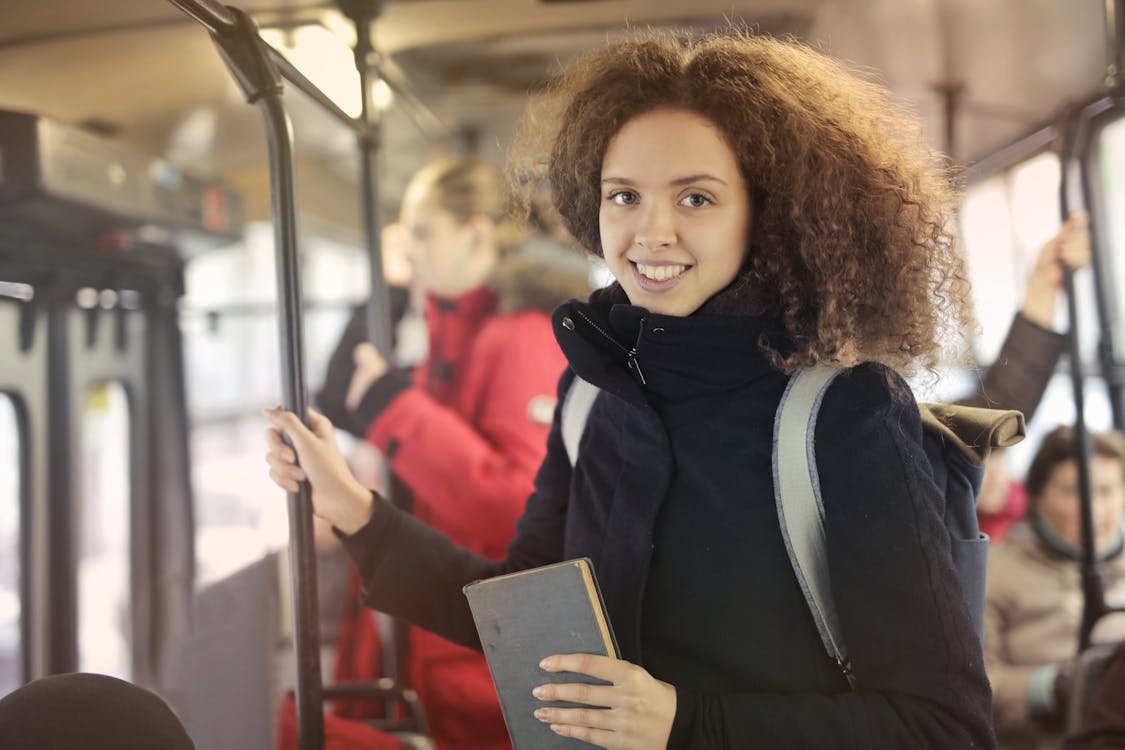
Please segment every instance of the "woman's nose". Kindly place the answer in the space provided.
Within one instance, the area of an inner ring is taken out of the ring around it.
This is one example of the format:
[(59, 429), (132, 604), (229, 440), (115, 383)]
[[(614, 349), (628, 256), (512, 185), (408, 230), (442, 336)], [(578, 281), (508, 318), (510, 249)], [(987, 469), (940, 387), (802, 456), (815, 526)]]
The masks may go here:
[(648, 249), (655, 249), (672, 245), (676, 240), (676, 228), (671, 211), (659, 206), (650, 206), (644, 213), (638, 226), (635, 236), (635, 244)]

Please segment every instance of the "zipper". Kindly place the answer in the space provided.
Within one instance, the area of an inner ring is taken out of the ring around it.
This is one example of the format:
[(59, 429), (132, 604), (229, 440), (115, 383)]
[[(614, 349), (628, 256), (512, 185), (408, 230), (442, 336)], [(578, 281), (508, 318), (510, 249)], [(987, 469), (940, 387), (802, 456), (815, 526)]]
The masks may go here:
[[(637, 347), (627, 348), (614, 337), (609, 334), (600, 326), (592, 320), (582, 311), (575, 309), (575, 313), (604, 338), (610, 342), (618, 349), (625, 354), (627, 369), (633, 372), (641, 385), (648, 385), (637, 359)], [(640, 323), (641, 330), (638, 334), (638, 342), (643, 328), (644, 318)]]

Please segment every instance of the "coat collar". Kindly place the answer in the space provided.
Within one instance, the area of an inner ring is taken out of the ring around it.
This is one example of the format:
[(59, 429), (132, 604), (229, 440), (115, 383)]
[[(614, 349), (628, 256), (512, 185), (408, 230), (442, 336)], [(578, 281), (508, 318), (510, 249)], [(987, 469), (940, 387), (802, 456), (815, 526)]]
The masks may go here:
[(457, 317), (472, 320), (486, 318), (494, 312), (498, 304), (497, 295), (489, 286), (482, 286), (467, 291), (455, 297), (443, 297), (431, 294), (426, 297), (426, 314), (427, 322), (431, 323), (445, 315), (456, 314)]
[(558, 307), (553, 316), (555, 335), (572, 368), (580, 377), (633, 403), (644, 403), (654, 398), (673, 401), (737, 387), (775, 371), (759, 350), (761, 336), (780, 336), (779, 322), (767, 314), (709, 315), (702, 312), (685, 317), (656, 314), (630, 304), (616, 284), (595, 292), (586, 304), (575, 300)]

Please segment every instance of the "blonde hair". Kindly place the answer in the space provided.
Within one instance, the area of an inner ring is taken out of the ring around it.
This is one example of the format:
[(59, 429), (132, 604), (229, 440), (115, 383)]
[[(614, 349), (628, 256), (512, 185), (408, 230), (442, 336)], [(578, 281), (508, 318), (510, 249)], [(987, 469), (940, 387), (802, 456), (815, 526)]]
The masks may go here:
[(457, 222), (463, 224), (478, 216), (487, 217), (496, 227), (495, 237), (498, 248), (503, 255), (524, 240), (526, 232), (523, 222), (515, 217), (506, 179), (500, 169), (487, 161), (474, 157), (451, 157), (432, 162), (415, 174), (407, 190), (423, 196), (434, 205), (452, 215)]

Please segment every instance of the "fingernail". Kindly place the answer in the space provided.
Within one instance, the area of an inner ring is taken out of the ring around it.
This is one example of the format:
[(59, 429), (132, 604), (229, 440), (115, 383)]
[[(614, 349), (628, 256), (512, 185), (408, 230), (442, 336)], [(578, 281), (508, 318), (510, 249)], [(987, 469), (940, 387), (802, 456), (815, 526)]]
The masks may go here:
[(539, 698), (543, 697), (545, 691), (542, 686), (538, 686), (533, 689), (532, 693), (535, 697)]
[(547, 713), (546, 709), (540, 709), (535, 710), (534, 714), (535, 718), (542, 720), (547, 719)]
[(548, 670), (553, 667), (553, 660), (550, 656), (540, 661), (539, 666), (541, 669)]

